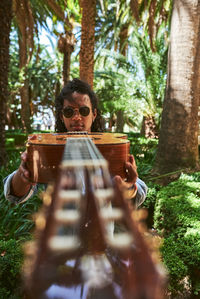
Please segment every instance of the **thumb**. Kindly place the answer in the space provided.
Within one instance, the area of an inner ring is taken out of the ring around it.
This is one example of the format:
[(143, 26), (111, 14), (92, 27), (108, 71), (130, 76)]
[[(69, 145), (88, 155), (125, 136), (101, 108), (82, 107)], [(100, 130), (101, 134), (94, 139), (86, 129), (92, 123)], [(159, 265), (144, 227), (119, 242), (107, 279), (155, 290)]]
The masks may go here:
[(118, 175), (116, 175), (113, 179), (114, 183), (120, 187), (123, 183), (123, 182), (122, 178)]

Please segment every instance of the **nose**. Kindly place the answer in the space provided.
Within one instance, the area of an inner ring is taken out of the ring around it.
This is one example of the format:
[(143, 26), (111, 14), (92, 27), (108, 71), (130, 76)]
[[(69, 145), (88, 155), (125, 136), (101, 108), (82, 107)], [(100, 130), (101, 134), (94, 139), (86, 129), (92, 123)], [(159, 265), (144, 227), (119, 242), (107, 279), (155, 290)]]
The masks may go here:
[(73, 113), (72, 119), (80, 119), (81, 117), (81, 113), (80, 115), (79, 109), (74, 109), (74, 115)]

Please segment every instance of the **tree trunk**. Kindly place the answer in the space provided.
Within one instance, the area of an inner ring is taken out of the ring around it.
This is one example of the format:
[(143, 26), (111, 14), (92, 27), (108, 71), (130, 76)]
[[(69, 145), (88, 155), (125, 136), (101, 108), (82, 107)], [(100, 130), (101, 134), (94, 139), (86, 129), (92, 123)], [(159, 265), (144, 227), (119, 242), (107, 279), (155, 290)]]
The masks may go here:
[(116, 116), (117, 114), (116, 127), (116, 132), (123, 132), (124, 124), (125, 124), (124, 119), (124, 113), (121, 109), (120, 111), (117, 111)]
[(5, 165), (6, 161), (5, 140), (5, 131), (6, 109), (6, 102), (8, 98), (8, 81), (9, 59), (9, 47), (10, 41), (9, 39), (11, 27), (12, 13), (11, 14), (12, 8), (12, 0), (1, 0), (0, 3), (0, 29), (1, 27), (0, 34), (0, 137), (0, 166)]
[(81, 3), (82, 12), (81, 33), (81, 39), (80, 60), (80, 79), (81, 79), (87, 82), (93, 87), (94, 69), (94, 57), (95, 35), (95, 27), (96, 5), (96, 0), (82, 0)]
[(65, 20), (68, 31), (65, 32), (65, 35), (61, 34), (58, 41), (58, 47), (59, 51), (63, 54), (63, 80), (65, 86), (70, 78), (70, 69), (71, 55), (74, 50), (75, 44), (76, 44), (76, 40), (74, 35), (72, 31), (73, 27), (71, 23), (70, 23), (68, 19)]
[(189, 168), (195, 169), (198, 165), (199, 158), (198, 153), (198, 112), (199, 98), (200, 76), (200, 23), (200, 1), (184, 0), (186, 1), (175, 0), (173, 4), (173, 8), (171, 24), (171, 30), (168, 66), (168, 74), (166, 92), (164, 101), (158, 150), (155, 167), (156, 173), (166, 173), (180, 169)]
[(140, 131), (141, 135), (142, 135), (147, 138), (157, 138), (158, 136), (158, 130), (155, 120), (154, 116), (150, 115), (146, 116), (143, 116), (142, 126), (141, 129), (141, 133)]
[[(31, 132), (31, 115), (29, 99), (29, 83), (27, 77), (27, 65), (28, 59), (27, 48), (26, 35), (22, 34), (21, 38), (19, 35), (19, 58), (20, 62), (19, 64), (20, 70), (23, 70), (24, 74), (24, 79), (23, 84), (20, 90), (21, 102), (21, 115), (22, 127), (24, 132)], [(21, 32), (23, 32), (22, 30), (21, 28)]]
[(70, 67), (71, 53), (67, 52), (66, 52), (62, 55), (64, 55), (63, 60), (63, 79), (64, 85), (66, 85), (70, 77)]
[(21, 118), (23, 131), (28, 133), (31, 132), (31, 113), (29, 99), (29, 84), (28, 79), (25, 79), (23, 85), (20, 90), (21, 102)]
[[(119, 53), (125, 57), (126, 57), (127, 51), (127, 46), (128, 32), (129, 24), (124, 24), (121, 28), (119, 36)], [(120, 110), (116, 112), (117, 119), (116, 120), (116, 132), (123, 132), (125, 122), (124, 119), (124, 110)]]
[(199, 100), (199, 104), (198, 115), (198, 121), (199, 125), (198, 136), (198, 143), (200, 146), (200, 102)]

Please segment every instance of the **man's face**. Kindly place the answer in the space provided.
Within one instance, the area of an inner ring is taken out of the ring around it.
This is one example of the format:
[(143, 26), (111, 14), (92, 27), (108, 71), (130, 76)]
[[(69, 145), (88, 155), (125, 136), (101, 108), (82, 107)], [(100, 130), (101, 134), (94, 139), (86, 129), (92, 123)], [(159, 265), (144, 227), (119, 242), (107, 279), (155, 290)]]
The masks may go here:
[[(89, 96), (86, 94), (80, 94), (76, 92), (75, 91), (72, 95), (73, 101), (64, 100), (63, 106), (63, 110), (65, 109), (66, 111), (66, 116), (69, 116), (71, 111), (72, 116), (68, 117), (65, 117), (63, 112), (61, 116), (67, 130), (68, 131), (84, 131), (91, 132), (91, 127), (93, 122), (96, 117), (97, 111), (96, 113), (96, 108), (94, 112), (92, 110), (92, 105)], [(65, 108), (72, 108), (69, 111)]]

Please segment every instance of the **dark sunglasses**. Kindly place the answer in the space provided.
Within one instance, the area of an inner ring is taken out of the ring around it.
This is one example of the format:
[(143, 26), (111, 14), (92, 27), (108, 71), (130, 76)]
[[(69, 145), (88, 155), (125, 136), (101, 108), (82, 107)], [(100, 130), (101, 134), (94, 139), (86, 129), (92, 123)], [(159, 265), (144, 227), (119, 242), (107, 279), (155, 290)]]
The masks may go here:
[[(74, 116), (75, 112), (76, 109), (75, 109), (71, 107), (65, 107), (62, 112), (63, 112), (64, 117), (66, 118), (70, 118)], [(90, 108), (86, 106), (83, 106), (79, 108), (79, 112), (81, 116), (85, 117), (88, 116), (90, 112)]]

